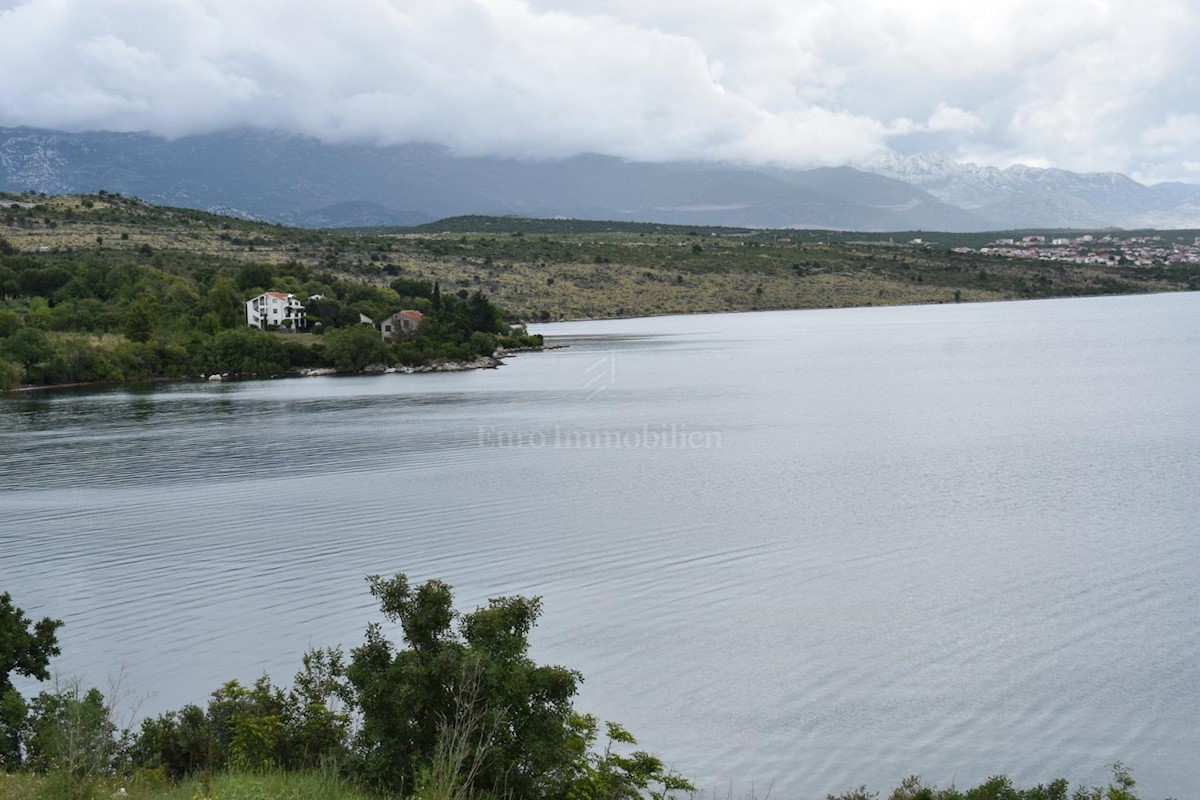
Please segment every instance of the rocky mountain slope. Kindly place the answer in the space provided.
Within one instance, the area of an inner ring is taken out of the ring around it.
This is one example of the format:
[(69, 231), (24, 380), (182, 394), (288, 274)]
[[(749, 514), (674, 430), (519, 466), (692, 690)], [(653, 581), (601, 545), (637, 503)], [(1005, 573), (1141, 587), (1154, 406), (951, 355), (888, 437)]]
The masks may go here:
[(653, 164), (593, 154), (552, 161), (527, 161), (490, 157), (460, 157), (437, 145), (415, 144), (387, 147), (322, 143), (310, 138), (254, 131), (225, 132), (170, 140), (138, 133), (69, 133), (21, 128), (0, 128), (0, 189), (56, 194), (105, 190), (138, 196), (153, 202), (309, 227), (411, 225), (453, 215), (483, 214), (781, 228), (974, 231), (1029, 227), (1179, 227), (1200, 225), (1200, 187), (1174, 183), (1148, 187), (1117, 174), (1086, 175), (1016, 166), (1006, 170), (958, 164), (944, 157), (892, 158), (864, 166), (802, 170), (691, 163)]
[(1190, 228), (1200, 223), (1200, 185), (1169, 183), (1146, 186), (1118, 173), (1078, 173), (1057, 169), (1046, 169), (1017, 165), (1004, 169), (957, 162), (943, 155), (933, 154), (907, 157), (893, 154), (862, 166), (865, 170), (896, 179), (922, 189), (946, 203), (967, 210), (994, 223), (996, 228), (1063, 227)]

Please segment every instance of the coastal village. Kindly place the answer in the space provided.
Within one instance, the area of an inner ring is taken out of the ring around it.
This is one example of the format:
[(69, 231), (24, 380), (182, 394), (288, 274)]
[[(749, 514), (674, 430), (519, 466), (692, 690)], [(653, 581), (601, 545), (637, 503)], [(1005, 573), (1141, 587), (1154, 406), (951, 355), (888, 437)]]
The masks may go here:
[(981, 248), (961, 247), (952, 248), (953, 252), (1091, 265), (1114, 266), (1148, 266), (1178, 264), (1200, 264), (1200, 237), (1196, 237), (1191, 244), (1165, 241), (1160, 235), (1131, 235), (1127, 236), (1086, 234), (1071, 238), (1030, 235), (1018, 239), (1000, 238)]

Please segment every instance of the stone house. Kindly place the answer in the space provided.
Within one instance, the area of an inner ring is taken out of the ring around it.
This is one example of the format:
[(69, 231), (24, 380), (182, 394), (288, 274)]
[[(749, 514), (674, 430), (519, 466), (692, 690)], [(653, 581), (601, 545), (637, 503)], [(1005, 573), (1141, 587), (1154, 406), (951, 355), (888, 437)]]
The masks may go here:
[(423, 319), (423, 315), (420, 311), (412, 310), (402, 310), (381, 321), (381, 328), (382, 339), (386, 343), (390, 343), (399, 338), (411, 335), (415, 332)]

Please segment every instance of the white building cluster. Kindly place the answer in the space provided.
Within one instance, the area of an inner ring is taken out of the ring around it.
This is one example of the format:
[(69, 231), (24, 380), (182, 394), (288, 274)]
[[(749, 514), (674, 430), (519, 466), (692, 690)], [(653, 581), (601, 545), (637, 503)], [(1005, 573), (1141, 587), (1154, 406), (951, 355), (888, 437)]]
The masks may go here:
[(1117, 266), (1147, 266), (1177, 264), (1200, 264), (1200, 236), (1190, 243), (1164, 241), (1159, 235), (1121, 237), (1112, 235), (1098, 236), (1087, 234), (1072, 238), (1031, 235), (1016, 239), (1001, 238), (979, 249), (966, 247), (954, 248), (955, 252), (1092, 265)]
[[(307, 330), (306, 309), (294, 294), (277, 291), (267, 291), (245, 302), (245, 316), (247, 325), (259, 329), (297, 332)], [(415, 334), (424, 316), (419, 310), (402, 310), (384, 319), (379, 327), (384, 342), (389, 343)], [(364, 314), (358, 313), (359, 324), (375, 327), (375, 322)], [(314, 294), (308, 300), (313, 301), (324, 299), (324, 295)]]

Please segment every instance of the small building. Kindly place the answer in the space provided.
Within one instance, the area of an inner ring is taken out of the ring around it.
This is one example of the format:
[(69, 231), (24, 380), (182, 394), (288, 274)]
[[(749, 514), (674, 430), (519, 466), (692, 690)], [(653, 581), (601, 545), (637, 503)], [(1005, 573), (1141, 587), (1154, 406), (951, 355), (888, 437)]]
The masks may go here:
[(384, 343), (390, 343), (400, 337), (411, 335), (417, 330), (424, 316), (420, 311), (412, 310), (402, 310), (381, 321), (381, 332)]
[(274, 291), (268, 291), (245, 302), (246, 321), (249, 326), (261, 329), (276, 328), (297, 331), (305, 327), (305, 308), (293, 294)]

